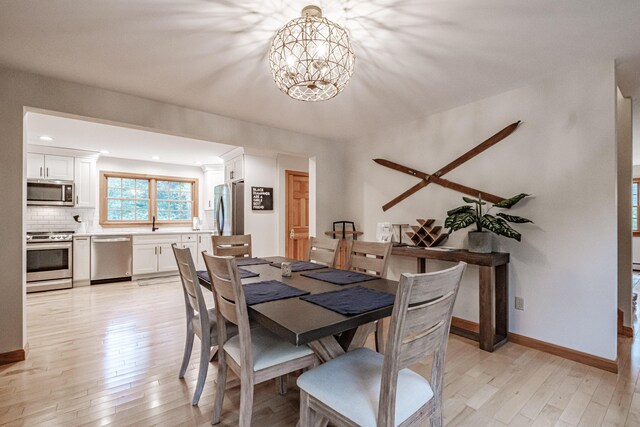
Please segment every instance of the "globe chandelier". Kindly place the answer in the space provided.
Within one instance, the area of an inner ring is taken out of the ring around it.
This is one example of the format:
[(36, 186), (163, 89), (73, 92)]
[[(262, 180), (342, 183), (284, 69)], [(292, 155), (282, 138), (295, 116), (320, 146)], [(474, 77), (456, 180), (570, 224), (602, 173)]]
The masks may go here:
[(303, 8), (301, 17), (291, 20), (277, 32), (271, 44), (269, 55), (270, 66), (275, 82), (279, 89), (294, 99), (313, 102), (327, 100), (334, 97), (342, 91), (349, 81), (354, 69), (355, 58), (348, 35), (345, 29), (323, 17), (321, 7), (311, 5)]

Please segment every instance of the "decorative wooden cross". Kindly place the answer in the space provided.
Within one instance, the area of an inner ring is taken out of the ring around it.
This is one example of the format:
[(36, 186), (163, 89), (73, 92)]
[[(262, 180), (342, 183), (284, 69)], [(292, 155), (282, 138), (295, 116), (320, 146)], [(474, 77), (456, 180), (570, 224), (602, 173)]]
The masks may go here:
[(517, 121), (509, 125), (475, 147), (432, 174), (428, 174), (384, 159), (374, 159), (375, 162), (386, 167), (411, 175), (421, 179), (421, 181), (389, 202), (382, 206), (384, 212), (404, 200), (421, 189), (432, 183), (475, 197), (479, 196), (483, 199), (492, 203), (497, 203), (503, 200), (504, 198), (453, 182), (442, 178), (442, 176), (496, 144), (514, 132), (521, 122)]

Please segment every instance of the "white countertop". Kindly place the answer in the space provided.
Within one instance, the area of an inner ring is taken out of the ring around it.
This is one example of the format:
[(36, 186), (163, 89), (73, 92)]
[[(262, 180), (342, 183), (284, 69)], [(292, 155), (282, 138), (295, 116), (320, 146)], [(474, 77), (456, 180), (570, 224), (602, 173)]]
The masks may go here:
[(148, 231), (137, 230), (125, 231), (120, 230), (116, 231), (103, 230), (101, 231), (81, 233), (74, 233), (73, 237), (107, 236), (119, 236), (150, 235), (154, 235), (199, 234), (207, 234), (211, 235), (215, 232), (212, 230), (192, 230), (188, 229), (180, 230), (163, 230), (161, 229), (154, 232)]

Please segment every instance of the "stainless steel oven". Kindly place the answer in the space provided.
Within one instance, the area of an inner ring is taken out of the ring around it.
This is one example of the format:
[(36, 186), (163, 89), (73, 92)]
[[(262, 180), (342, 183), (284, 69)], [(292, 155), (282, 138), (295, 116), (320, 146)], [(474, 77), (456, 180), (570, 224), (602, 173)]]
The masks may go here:
[(68, 288), (72, 287), (72, 271), (73, 265), (72, 232), (53, 232), (51, 233), (28, 233), (27, 240), (26, 255), (27, 277), (27, 292)]
[(32, 179), (27, 181), (27, 205), (52, 206), (74, 206), (74, 185), (73, 181), (56, 181)]

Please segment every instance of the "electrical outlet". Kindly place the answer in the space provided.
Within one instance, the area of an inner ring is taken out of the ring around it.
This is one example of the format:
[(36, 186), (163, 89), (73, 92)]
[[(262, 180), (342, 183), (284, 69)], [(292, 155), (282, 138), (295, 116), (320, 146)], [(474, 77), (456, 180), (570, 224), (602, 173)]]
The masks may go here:
[(515, 309), (524, 311), (524, 298), (520, 297), (515, 297)]

